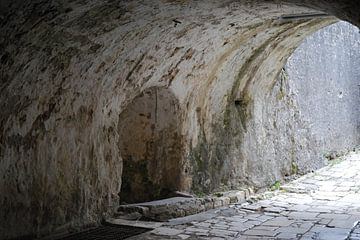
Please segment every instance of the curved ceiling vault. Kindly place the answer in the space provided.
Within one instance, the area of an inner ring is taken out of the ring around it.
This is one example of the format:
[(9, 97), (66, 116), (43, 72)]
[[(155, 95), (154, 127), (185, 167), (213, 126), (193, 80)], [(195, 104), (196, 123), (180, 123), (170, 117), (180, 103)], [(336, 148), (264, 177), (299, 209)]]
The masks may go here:
[[(325, 12), (356, 24), (360, 23), (358, 1), (228, 1), (173, 1), (167, 0), (133, 1), (1, 1), (0, 70), (0, 124), (0, 172), (1, 206), (7, 206), (6, 211), (1, 213), (1, 233), (7, 237), (37, 233), (47, 233), (67, 224), (80, 225), (97, 220), (112, 210), (108, 207), (117, 204), (121, 184), (122, 166), (118, 128), (120, 114), (143, 90), (155, 87), (169, 88), (179, 102), (181, 141), (184, 145), (182, 163), (182, 175), (178, 188), (186, 191), (193, 188), (194, 182), (201, 182), (209, 189), (215, 188), (229, 172), (234, 164), (231, 148), (236, 148), (230, 143), (226, 145), (230, 136), (241, 141), (241, 132), (236, 136), (226, 128), (231, 122), (231, 110), (238, 105), (248, 115), (256, 114), (257, 106), (263, 100), (287, 58), (307, 35), (337, 20), (333, 17), (300, 18), (289, 21), (280, 18), (284, 15)], [(191, 173), (194, 167), (192, 160), (204, 150), (216, 155), (216, 151), (209, 151), (218, 144), (224, 147), (229, 164), (214, 161), (216, 167), (223, 166), (224, 172), (220, 174), (211, 169), (209, 179), (207, 175), (194, 177)], [(239, 129), (245, 130), (247, 124), (241, 124), (249, 116), (240, 116)]]

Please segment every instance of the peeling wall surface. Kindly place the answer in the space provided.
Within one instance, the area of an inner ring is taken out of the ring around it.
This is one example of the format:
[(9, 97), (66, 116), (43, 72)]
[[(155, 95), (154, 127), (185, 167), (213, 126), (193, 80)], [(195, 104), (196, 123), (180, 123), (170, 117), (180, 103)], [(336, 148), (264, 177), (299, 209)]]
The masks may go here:
[[(121, 199), (122, 182), (135, 189), (142, 184), (132, 186), (127, 176), (129, 163), (145, 162), (146, 168), (139, 179), (139, 183), (146, 182), (156, 190), (158, 184), (166, 186), (166, 189), (202, 193), (251, 185), (263, 186), (283, 175), (281, 169), (291, 169), (291, 161), (283, 162), (274, 159), (265, 162), (259, 158), (267, 151), (259, 140), (271, 134), (264, 129), (264, 105), (287, 59), (306, 36), (337, 21), (336, 17), (305, 18), (289, 21), (279, 18), (284, 14), (303, 14), (321, 10), (359, 26), (359, 1), (295, 1), (218, 1), (214, 0), (186, 1), (155, 0), (151, 1), (89, 1), (85, 0), (65, 1), (4, 1), (0, 5), (0, 178), (0, 239), (21, 236), (38, 236), (97, 222), (110, 215)], [(146, 117), (153, 109), (157, 114)]]

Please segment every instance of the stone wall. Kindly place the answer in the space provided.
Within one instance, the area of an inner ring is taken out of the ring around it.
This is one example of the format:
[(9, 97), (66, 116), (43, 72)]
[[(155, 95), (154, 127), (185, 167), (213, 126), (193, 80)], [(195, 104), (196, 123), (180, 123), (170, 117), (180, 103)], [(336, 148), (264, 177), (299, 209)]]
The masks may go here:
[(252, 128), (245, 136), (243, 151), (246, 159), (250, 159), (247, 172), (250, 177), (251, 185), (261, 187), (272, 184), (293, 174), (309, 172), (324, 165), (326, 161), (325, 156), (332, 152), (345, 152), (360, 144), (359, 78), (360, 51), (355, 50), (360, 48), (360, 37), (357, 27), (345, 22), (340, 22), (324, 28), (306, 38), (290, 57), (270, 91), (258, 102), (258, 113), (247, 123)]
[(310, 144), (321, 153), (325, 153), (329, 151), (336, 151), (349, 150), (356, 145), (360, 143), (360, 82), (360, 36), (358, 28), (346, 22), (340, 22), (323, 29), (306, 38), (296, 51), (292, 55), (289, 59), (285, 67), (289, 77), (289, 83), (292, 96), (297, 103), (301, 117), (311, 131), (313, 139)]
[[(148, 135), (148, 127), (138, 135), (146, 134), (149, 144), (153, 139), (162, 144), (158, 153), (164, 155), (160, 161), (162, 171), (170, 169), (171, 174), (162, 174), (158, 180), (148, 168), (146, 172), (153, 183), (167, 183), (170, 189), (197, 192), (209, 192), (218, 189), (235, 188), (254, 183), (260, 185), (277, 176), (276, 165), (269, 167), (248, 154), (262, 146), (255, 142), (253, 127), (263, 123), (250, 120), (261, 113), (265, 95), (273, 84), (287, 58), (306, 36), (337, 20), (333, 17), (307, 19), (285, 22), (280, 19), (281, 14), (302, 13), (324, 10), (359, 24), (358, 1), (339, 3), (332, 1), (290, 1), (282, 3), (278, 1), (136, 1), (28, 1), (4, 1), (0, 13), (0, 107), (2, 112), (0, 116), (0, 206), (0, 239), (26, 235), (40, 235), (97, 222), (110, 215), (119, 201), (123, 172), (123, 158), (127, 158), (126, 138), (136, 141), (137, 133), (130, 138), (123, 126), (138, 127), (142, 116), (131, 122), (125, 117), (145, 109), (134, 107), (152, 89), (162, 89), (167, 95), (160, 104), (164, 119), (159, 119), (159, 129), (170, 131), (163, 134), (159, 130), (154, 136)], [(173, 103), (169, 108), (174, 114), (167, 114), (168, 98)], [(266, 178), (253, 181), (266, 171)], [(163, 145), (163, 141), (171, 136), (172, 141)], [(164, 162), (169, 157), (175, 165)], [(175, 181), (170, 181), (170, 176), (175, 176)]]

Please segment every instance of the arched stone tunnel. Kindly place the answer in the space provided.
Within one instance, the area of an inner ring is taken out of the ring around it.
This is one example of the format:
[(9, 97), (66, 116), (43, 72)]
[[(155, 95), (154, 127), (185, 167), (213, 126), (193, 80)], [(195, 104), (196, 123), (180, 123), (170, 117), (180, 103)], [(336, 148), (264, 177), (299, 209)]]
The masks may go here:
[[(305, 173), (322, 166), (323, 162), (309, 157), (297, 162), (290, 155), (298, 154), (298, 150), (284, 151), (283, 161), (277, 161), (275, 152), (267, 156), (270, 161), (263, 160), (262, 140), (270, 137), (264, 126), (263, 110), (289, 56), (308, 35), (341, 19), (360, 26), (359, 1), (298, 1), (294, 0), (282, 1), (172, 1), (168, 0), (138, 1), (1, 1), (0, 70), (0, 124), (0, 183), (1, 221), (0, 236), (6, 238), (28, 235), (40, 235), (75, 226), (82, 226), (97, 222), (111, 214), (120, 201), (133, 202), (159, 198), (175, 190), (194, 193), (202, 193), (250, 186), (261, 188), (292, 173), (293, 166)], [(144, 171), (141, 175), (131, 174), (135, 170)], [(136, 191), (143, 194), (129, 196)]]

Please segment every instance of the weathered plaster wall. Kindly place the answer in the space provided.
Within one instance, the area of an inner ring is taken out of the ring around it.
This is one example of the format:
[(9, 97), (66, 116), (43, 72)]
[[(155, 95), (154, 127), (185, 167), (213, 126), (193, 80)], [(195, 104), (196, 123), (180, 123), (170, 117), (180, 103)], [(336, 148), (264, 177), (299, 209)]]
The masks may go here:
[[(224, 76), (218, 77), (207, 87), (209, 92), (204, 94), (210, 96), (206, 101), (204, 110), (198, 108), (199, 112), (211, 112), (205, 117), (201, 115), (204, 119), (199, 124), (202, 131), (199, 136), (200, 142), (192, 151), (190, 157), (196, 172), (193, 177), (195, 191), (210, 191), (216, 189), (238, 188), (239, 186), (254, 185), (258, 188), (275, 181), (279, 176), (283, 176), (284, 170), (279, 166), (286, 165), (289, 170), (288, 164), (279, 162), (274, 158), (264, 162), (261, 156), (268, 150), (263, 146), (267, 133), (263, 127), (267, 117), (263, 111), (264, 104), (268, 101), (267, 97), (278, 75), (288, 56), (307, 34), (309, 29), (317, 30), (323, 26), (326, 26), (329, 22), (319, 25), (313, 22), (303, 25), (283, 27), (280, 32), (272, 33), (272, 28), (265, 33), (261, 32), (256, 34), (256, 38), (242, 43), (242, 47), (249, 44), (247, 49), (242, 49), (240, 53), (236, 53), (233, 58), (228, 57), (230, 64), (225, 65)], [(250, 56), (244, 59), (242, 54), (247, 51), (251, 51)], [(229, 88), (224, 84), (228, 83), (224, 79), (231, 79)], [(234, 72), (233, 65), (242, 67)], [(261, 34), (270, 34), (267, 38)], [(262, 25), (266, 30), (270, 27)], [(250, 46), (256, 46), (254, 51)], [(216, 112), (217, 106), (219, 110)]]
[[(167, 89), (178, 106), (179, 116), (176, 132), (180, 132), (179, 139), (182, 143), (178, 188), (185, 191), (209, 191), (222, 188), (237, 187), (254, 182), (248, 177), (268, 171), (252, 164), (254, 160), (243, 157), (256, 145), (252, 129), (248, 124), (248, 120), (257, 115), (262, 108), (260, 97), (270, 89), (286, 59), (305, 36), (335, 21), (334, 18), (306, 19), (293, 22), (282, 22), (278, 18), (281, 14), (310, 12), (309, 6), (327, 11), (356, 23), (360, 23), (357, 1), (340, 2), (330, 1), (287, 1), (288, 5), (278, 1), (174, 1), (156, 0), (152, 1), (2, 1), (0, 36), (0, 147), (0, 203), (3, 209), (0, 213), (0, 238), (37, 234), (42, 234), (98, 221), (118, 204), (123, 166), (121, 118), (141, 94), (154, 87)], [(254, 121), (254, 126), (263, 123)]]
[(289, 94), (291, 90), (288, 81), (287, 74), (282, 70), (277, 80), (268, 92), (261, 98), (257, 99), (258, 103), (258, 113), (249, 120), (249, 125), (252, 129), (246, 133), (245, 138), (248, 140), (243, 141), (244, 157), (251, 160), (248, 161), (249, 180), (251, 185), (260, 188), (274, 184), (276, 181), (280, 181), (289, 176), (300, 173), (299, 169), (307, 171), (320, 167), (323, 163), (323, 159), (311, 159), (316, 153), (317, 149), (312, 147), (308, 139), (311, 137), (311, 132), (304, 125), (303, 120), (299, 114), (298, 107), (294, 98)]

